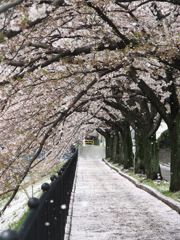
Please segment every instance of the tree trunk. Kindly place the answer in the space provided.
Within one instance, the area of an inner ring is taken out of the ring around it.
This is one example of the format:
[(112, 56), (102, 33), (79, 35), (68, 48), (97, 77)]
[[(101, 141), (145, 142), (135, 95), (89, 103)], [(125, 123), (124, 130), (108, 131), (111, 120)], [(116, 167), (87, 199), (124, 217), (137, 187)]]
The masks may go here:
[(118, 163), (119, 153), (119, 136), (118, 132), (115, 132), (112, 138), (112, 159), (113, 163)]
[(123, 146), (122, 135), (121, 138), (119, 145), (119, 162), (118, 160), (119, 165), (124, 165), (124, 157)]
[(110, 155), (111, 143), (111, 138), (110, 134), (105, 134), (107, 135), (104, 135), (106, 142), (106, 158), (110, 158), (111, 154)]
[(170, 191), (176, 192), (174, 191), (180, 191), (180, 114), (178, 113), (174, 124), (172, 129), (169, 129), (170, 133), (171, 147), (171, 174)]
[(110, 159), (112, 162), (114, 157), (113, 148), (113, 133), (112, 132), (110, 136), (109, 149), (109, 153)]
[(136, 145), (135, 154), (135, 165), (134, 170), (136, 174), (141, 173), (141, 174), (145, 174), (144, 158), (143, 143), (143, 139), (141, 134), (139, 130), (138, 132), (136, 129), (135, 134), (135, 147)]
[(159, 164), (158, 152), (157, 148), (157, 144), (156, 139), (154, 134), (151, 138), (146, 138), (148, 137), (144, 136), (143, 141), (144, 156), (145, 162), (145, 166), (146, 174), (148, 179), (153, 179), (151, 180), (159, 179), (161, 178), (161, 174)]
[(125, 124), (127, 125), (122, 127), (124, 128), (122, 130), (121, 128), (122, 144), (121, 151), (124, 153), (121, 153), (121, 157), (123, 157), (123, 164), (125, 169), (127, 169), (131, 167), (133, 167), (133, 158), (132, 143), (131, 134), (129, 126), (129, 124)]

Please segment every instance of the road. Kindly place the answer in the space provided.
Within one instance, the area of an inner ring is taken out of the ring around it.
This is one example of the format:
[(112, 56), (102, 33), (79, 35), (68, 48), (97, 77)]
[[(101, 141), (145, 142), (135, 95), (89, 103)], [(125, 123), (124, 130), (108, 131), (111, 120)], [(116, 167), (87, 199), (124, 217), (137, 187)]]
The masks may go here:
[(164, 180), (169, 181), (170, 181), (170, 167), (162, 164), (160, 164), (161, 169), (161, 173)]
[[(121, 176), (115, 171), (107, 166), (100, 158), (91, 158), (88, 156), (93, 156), (94, 149), (85, 149), (84, 148), (82, 156), (79, 160), (78, 165), (77, 175), (72, 215), (71, 230), (70, 235), (68, 239), (73, 240), (81, 239), (90, 240), (172, 240), (180, 240), (180, 215), (162, 202), (146, 192), (136, 187), (129, 181)], [(86, 150), (88, 151), (87, 157), (85, 154)], [(91, 151), (92, 155), (89, 155)]]

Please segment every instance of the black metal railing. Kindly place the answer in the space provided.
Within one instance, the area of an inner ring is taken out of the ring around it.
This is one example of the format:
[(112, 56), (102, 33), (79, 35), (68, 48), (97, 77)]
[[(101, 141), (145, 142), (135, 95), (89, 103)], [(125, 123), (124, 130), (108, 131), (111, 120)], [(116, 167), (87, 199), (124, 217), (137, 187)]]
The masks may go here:
[(58, 172), (58, 176), (55, 175), (51, 176), (51, 184), (43, 183), (41, 187), (43, 192), (40, 198), (33, 198), (29, 199), (28, 204), (30, 211), (24, 221), (20, 227), (17, 232), (9, 229), (2, 232), (0, 238), (0, 240), (64, 240), (65, 229), (68, 213), (71, 194), (75, 175), (76, 166), (78, 155), (77, 150), (74, 155), (67, 160), (67, 161)]

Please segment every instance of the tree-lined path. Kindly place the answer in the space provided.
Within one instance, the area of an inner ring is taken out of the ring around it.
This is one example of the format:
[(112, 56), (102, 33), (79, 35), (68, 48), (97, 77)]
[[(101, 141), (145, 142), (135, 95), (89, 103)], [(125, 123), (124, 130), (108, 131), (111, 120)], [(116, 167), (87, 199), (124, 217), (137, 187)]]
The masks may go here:
[[(179, 0), (157, 1), (97, 0), (0, 0), (0, 183), (0, 197), (6, 199), (0, 209), (0, 216), (4, 213), (18, 192), (20, 192), (25, 178), (32, 178), (34, 172), (40, 169), (44, 172), (58, 164), (62, 156), (67, 153), (73, 144), (80, 145), (84, 138), (96, 131), (106, 139), (106, 158), (110, 158), (113, 162), (123, 165), (125, 169), (134, 168), (134, 172), (146, 174), (147, 178), (152, 180), (159, 179), (159, 165), (156, 136), (159, 127), (162, 122), (166, 123), (169, 135), (171, 153), (170, 162), (171, 170), (170, 192), (180, 192), (180, 99), (179, 95), (180, 91), (180, 4)], [(136, 147), (136, 153), (133, 159), (133, 151)], [(134, 140), (130, 138), (132, 132)]]
[(70, 240), (84, 239), (89, 240), (118, 240), (123, 239), (130, 240), (139, 240), (137, 239), (150, 240), (160, 239), (167, 240), (176, 240), (180, 239), (180, 215), (163, 203), (144, 191), (137, 188), (130, 182), (111, 169), (101, 160), (101, 156), (96, 153), (97, 148), (103, 148), (101, 147), (97, 147), (88, 146), (80, 148), (80, 156), (78, 164), (77, 175), (75, 190), (70, 237)]

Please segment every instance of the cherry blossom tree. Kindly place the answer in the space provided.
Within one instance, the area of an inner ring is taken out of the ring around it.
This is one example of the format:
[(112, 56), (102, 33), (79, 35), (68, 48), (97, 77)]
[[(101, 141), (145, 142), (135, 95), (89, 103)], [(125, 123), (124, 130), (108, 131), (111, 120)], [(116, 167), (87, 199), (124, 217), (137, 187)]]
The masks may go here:
[[(136, 134), (136, 143), (135, 166), (135, 172), (138, 173), (142, 172), (146, 173), (147, 177), (150, 179), (156, 179), (158, 174), (160, 173), (160, 169), (159, 165), (157, 147), (155, 133), (159, 126), (161, 118), (157, 115), (157, 111), (149, 104), (148, 105), (147, 99), (142, 96), (138, 96), (137, 93), (130, 97), (128, 101), (128, 108), (126, 105), (126, 100), (125, 94), (120, 93), (121, 98), (115, 100), (118, 102), (104, 100), (107, 104), (121, 111), (125, 118), (134, 129)], [(127, 147), (129, 145), (126, 143)], [(126, 94), (127, 97), (127, 91)]]

